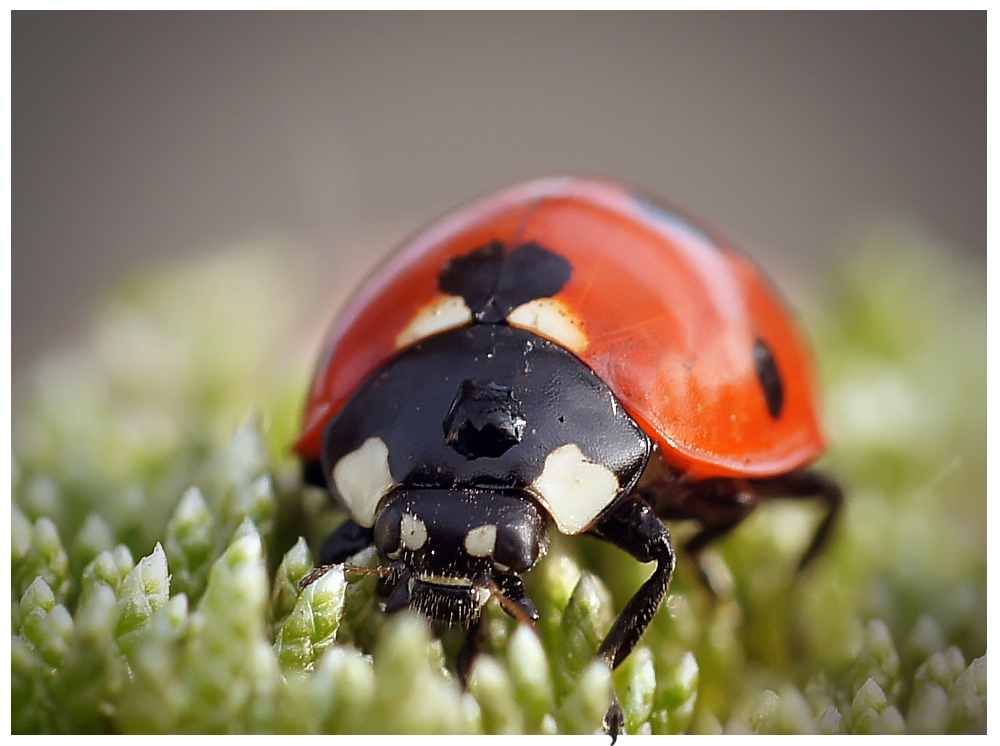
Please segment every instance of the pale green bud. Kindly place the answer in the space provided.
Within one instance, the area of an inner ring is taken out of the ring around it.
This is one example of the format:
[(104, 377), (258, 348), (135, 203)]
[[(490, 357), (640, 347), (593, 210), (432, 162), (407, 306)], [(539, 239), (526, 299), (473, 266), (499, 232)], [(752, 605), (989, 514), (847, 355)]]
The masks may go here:
[(285, 555), (277, 570), (271, 595), (271, 612), (274, 619), (280, 621), (284, 619), (293, 609), (300, 592), (298, 583), (311, 571), (311, 560), (309, 548), (304, 538), (299, 537), (298, 541)]
[(577, 682), (576, 686), (569, 694), (555, 714), (562, 733), (575, 734), (592, 734), (603, 733), (603, 721), (611, 702), (612, 686), (611, 673), (606, 662), (596, 658), (584, 669)]
[(119, 615), (117, 633), (118, 641), (127, 655), (134, 649), (135, 642), (142, 634), (153, 613), (163, 606), (169, 598), (169, 576), (166, 556), (161, 545), (157, 544), (151, 554), (141, 559), (134, 569), (126, 577), (119, 588), (118, 597)]
[(637, 646), (619, 667), (614, 676), (616, 687), (625, 718), (626, 733), (639, 733), (640, 727), (648, 721), (652, 713), (657, 680), (652, 653), (647, 646)]
[(164, 547), (174, 573), (174, 584), (178, 592), (183, 592), (196, 597), (202, 592), (215, 554), (217, 532), (214, 519), (198, 487), (190, 487), (183, 495), (167, 525)]
[(469, 689), (479, 703), (483, 730), (490, 734), (513, 734), (523, 732), (523, 722), (520, 709), (514, 699), (512, 682), (507, 672), (494, 657), (482, 654), (475, 659), (470, 676)]
[(950, 716), (948, 693), (936, 683), (928, 682), (919, 687), (911, 700), (907, 721), (907, 730), (914, 734), (946, 734)]
[(102, 551), (85, 567), (82, 574), (81, 595), (86, 595), (95, 585), (102, 584), (117, 590), (124, 579), (133, 568), (133, 561), (131, 553), (128, 548), (123, 545), (119, 545), (110, 551)]
[(369, 725), (374, 718), (371, 709), (375, 694), (375, 674), (370, 659), (350, 648), (334, 646), (326, 650), (317, 663), (311, 678), (315, 705), (320, 711), (320, 731), (328, 733), (358, 733), (369, 732), (374, 729)]
[(525, 714), (525, 727), (528, 732), (540, 732), (543, 718), (552, 710), (554, 699), (553, 687), (548, 659), (537, 633), (528, 625), (519, 625), (508, 642), (507, 663), (515, 695)]
[(90, 513), (79, 530), (73, 543), (74, 555), (74, 564), (78, 568), (89, 563), (103, 551), (111, 550), (115, 547), (114, 533), (105, 519), (97, 513)]
[(284, 666), (296, 668), (308, 668), (334, 643), (343, 608), (345, 584), (343, 568), (338, 567), (329, 571), (305, 589), (298, 598), (292, 611), (282, 626), (275, 644), (280, 662)]
[(690, 651), (683, 654), (675, 664), (661, 669), (654, 696), (654, 710), (656, 714), (656, 724), (655, 733), (676, 734), (684, 732), (690, 723), (693, 716), (697, 699), (700, 674), (698, 661)]

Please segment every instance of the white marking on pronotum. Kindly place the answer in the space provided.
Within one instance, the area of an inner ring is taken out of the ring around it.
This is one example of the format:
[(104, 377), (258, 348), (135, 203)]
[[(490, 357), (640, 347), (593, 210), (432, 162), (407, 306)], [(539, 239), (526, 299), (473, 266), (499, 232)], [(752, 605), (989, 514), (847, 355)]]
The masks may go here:
[(491, 555), (494, 549), (497, 535), (497, 529), (496, 525), (488, 524), (484, 524), (469, 531), (466, 536), (464, 542), (465, 549), (469, 555), (477, 557), (486, 557)]
[(381, 499), (393, 487), (394, 483), (389, 467), (387, 446), (379, 437), (370, 437), (357, 449), (343, 456), (334, 466), (332, 474), (337, 490), (352, 518), (362, 527), (370, 527), (374, 525), (376, 512)]
[(541, 298), (532, 300), (517, 307), (508, 314), (507, 320), (510, 325), (537, 333), (562, 345), (574, 352), (581, 353), (587, 348), (589, 342), (581, 322), (564, 303), (553, 298)]
[(620, 486), (616, 475), (605, 466), (588, 460), (577, 444), (562, 445), (550, 453), (546, 459), (542, 473), (531, 485), (552, 517), (561, 533), (569, 535), (577, 534), (587, 529), (598, 516), (618, 495)]
[(420, 518), (405, 512), (402, 516), (400, 526), (400, 535), (402, 544), (412, 551), (416, 551), (423, 547), (427, 539), (427, 529), (425, 524)]
[(415, 315), (404, 329), (400, 331), (395, 340), (397, 348), (401, 348), (437, 333), (449, 329), (459, 327), (472, 321), (472, 314), (462, 297), (449, 295), (439, 298), (425, 306)]

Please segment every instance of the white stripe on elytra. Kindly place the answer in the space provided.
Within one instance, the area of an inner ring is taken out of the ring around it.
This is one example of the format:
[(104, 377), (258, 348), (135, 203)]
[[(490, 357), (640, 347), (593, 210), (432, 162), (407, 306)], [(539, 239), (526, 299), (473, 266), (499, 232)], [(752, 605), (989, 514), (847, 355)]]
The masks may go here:
[(462, 326), (472, 321), (472, 313), (462, 297), (451, 295), (438, 298), (420, 309), (403, 330), (399, 332), (395, 340), (397, 348), (402, 348), (445, 330)]
[(512, 326), (534, 332), (555, 342), (576, 353), (581, 353), (586, 350), (589, 342), (579, 318), (573, 314), (565, 304), (555, 298), (538, 298), (525, 303), (512, 310), (507, 316), (507, 322)]

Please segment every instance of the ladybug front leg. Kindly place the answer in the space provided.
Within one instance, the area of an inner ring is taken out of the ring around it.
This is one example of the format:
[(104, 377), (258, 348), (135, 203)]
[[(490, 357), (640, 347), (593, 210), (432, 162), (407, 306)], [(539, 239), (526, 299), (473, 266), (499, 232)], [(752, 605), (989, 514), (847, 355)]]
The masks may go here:
[(601, 646), (600, 653), (615, 669), (632, 650), (647, 627), (665, 595), (673, 573), (675, 558), (668, 529), (648, 504), (639, 497), (633, 496), (628, 499), (603, 521), (594, 528), (591, 533), (621, 548), (641, 562), (658, 562), (654, 572), (633, 596), (619, 615)]
[[(516, 574), (498, 574), (485, 586), (491, 591), (505, 613), (521, 623), (533, 627), (540, 615), (527, 593), (522, 580)], [(470, 627), (457, 659), (457, 674), (463, 689), (467, 688), (468, 680), (474, 662), (483, 643), (486, 630), (484, 622), (485, 615), (480, 615)]]
[[(299, 585), (302, 590), (325, 575), (336, 566), (344, 563), (347, 559), (370, 546), (373, 541), (372, 530), (363, 528), (353, 520), (349, 519), (324, 541), (319, 551), (318, 566), (304, 578), (300, 581)], [(385, 571), (377, 569), (371, 569), (352, 567), (351, 572), (383, 575)]]
[[(673, 573), (675, 558), (668, 530), (649, 505), (637, 496), (632, 496), (593, 529), (591, 533), (621, 548), (641, 562), (657, 561), (654, 572), (632, 597), (616, 619), (601, 646), (599, 653), (614, 670), (633, 649), (649, 625), (667, 590)], [(624, 726), (624, 718), (618, 699), (615, 695), (605, 719), (605, 728), (612, 737), (612, 745)]]
[(324, 541), (320, 549), (318, 559), (321, 566), (334, 565), (345, 562), (348, 558), (365, 549), (373, 543), (373, 531), (369, 528), (364, 528), (351, 519), (349, 519)]

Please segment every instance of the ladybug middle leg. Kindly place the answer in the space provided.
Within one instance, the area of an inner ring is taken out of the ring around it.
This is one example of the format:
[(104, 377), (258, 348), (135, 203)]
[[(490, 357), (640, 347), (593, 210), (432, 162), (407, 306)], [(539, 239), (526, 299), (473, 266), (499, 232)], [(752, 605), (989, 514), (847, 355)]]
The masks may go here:
[[(533, 628), (540, 615), (528, 594), (520, 577), (514, 574), (497, 574), (484, 587), (488, 589), (500, 604), (504, 612), (519, 622)], [(456, 664), (456, 672), (463, 689), (467, 688), (469, 677), (474, 663), (485, 640), (486, 633), (485, 616), (481, 615), (469, 627), (463, 645), (458, 654)]]
[(484, 619), (480, 617), (471, 625), (467, 631), (462, 645), (458, 652), (455, 666), (456, 674), (463, 691), (468, 689), (472, 668), (485, 640), (486, 631)]

